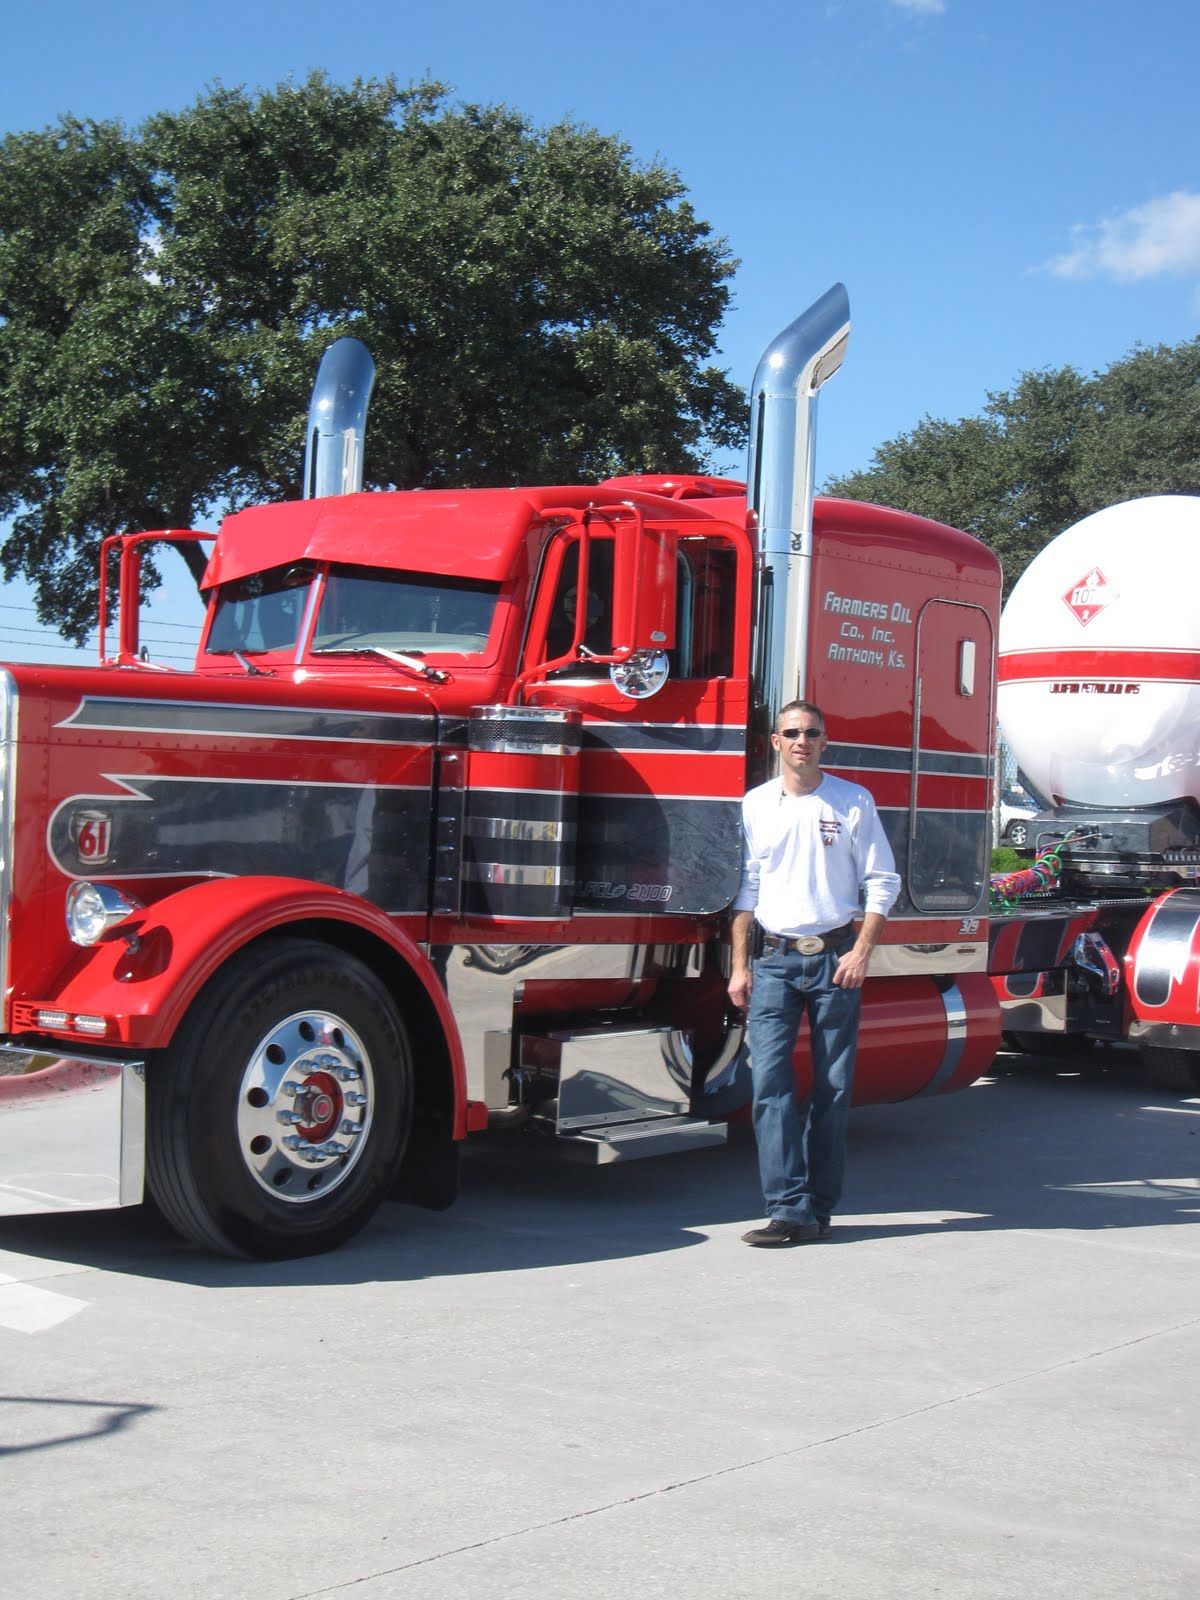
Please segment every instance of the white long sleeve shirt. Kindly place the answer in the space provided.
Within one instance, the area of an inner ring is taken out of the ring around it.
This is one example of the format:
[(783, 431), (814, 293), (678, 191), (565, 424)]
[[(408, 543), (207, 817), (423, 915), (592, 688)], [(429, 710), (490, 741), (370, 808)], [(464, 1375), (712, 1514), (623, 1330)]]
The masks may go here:
[(753, 910), (760, 925), (769, 932), (789, 937), (826, 933), (860, 916), (864, 909), (887, 916), (899, 893), (900, 879), (872, 797), (866, 789), (824, 772), (819, 785), (811, 794), (789, 795), (778, 777), (749, 791), (743, 799), (743, 874), (733, 911)]

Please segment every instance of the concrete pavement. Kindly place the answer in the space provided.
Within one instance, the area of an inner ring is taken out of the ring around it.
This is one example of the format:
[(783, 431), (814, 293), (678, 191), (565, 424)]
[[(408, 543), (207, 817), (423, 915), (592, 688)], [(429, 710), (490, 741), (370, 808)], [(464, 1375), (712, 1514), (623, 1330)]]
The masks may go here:
[(5, 1487), (0, 1592), (9, 1600), (109, 1597), (239, 1600), (644, 1596), (1013, 1596), (1192, 1600), (1200, 1590), (1200, 1228), (1200, 1105), (1145, 1091), (1129, 1056), (1101, 1051), (1082, 1074), (1003, 1057), (998, 1074), (959, 1096), (855, 1112), (846, 1208), (831, 1242), (783, 1251), (748, 1250), (738, 1235), (760, 1215), (752, 1142), (743, 1127), (727, 1149), (591, 1171), (482, 1148), (468, 1155), (463, 1199), (444, 1215), (391, 1206), (347, 1249), (312, 1261), (255, 1267), (202, 1256), (134, 1213), (5, 1220), (0, 1226), (0, 1461)]

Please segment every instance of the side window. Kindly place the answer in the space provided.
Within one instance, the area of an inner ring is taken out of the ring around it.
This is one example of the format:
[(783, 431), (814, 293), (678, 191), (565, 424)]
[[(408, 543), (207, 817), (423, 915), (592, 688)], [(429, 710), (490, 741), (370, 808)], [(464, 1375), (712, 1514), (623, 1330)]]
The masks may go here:
[(673, 675), (685, 678), (708, 678), (727, 677), (733, 675), (733, 648), (735, 627), (736, 559), (734, 548), (727, 540), (707, 537), (681, 537), (678, 544), (679, 562), (676, 660), (672, 661)]
[[(590, 542), (587, 580), (585, 647), (594, 654), (603, 655), (612, 654), (612, 635), (611, 602), (613, 578), (613, 545), (611, 540), (593, 536)], [(552, 614), (547, 627), (545, 660), (555, 659), (569, 652), (574, 638), (579, 597), (579, 544), (575, 541), (565, 553), (553, 604)]]
[[(676, 647), (670, 654), (672, 680), (709, 679), (733, 676), (737, 578), (737, 557), (731, 541), (704, 535), (679, 537), (677, 549)], [(613, 541), (592, 533), (588, 566), (586, 626), (583, 641), (586, 649), (597, 655), (612, 654)], [(547, 628), (543, 660), (554, 660), (570, 652), (574, 635), (579, 589), (579, 544), (574, 542), (564, 553)], [(556, 670), (556, 675), (607, 676), (608, 667), (591, 666), (585, 660)]]

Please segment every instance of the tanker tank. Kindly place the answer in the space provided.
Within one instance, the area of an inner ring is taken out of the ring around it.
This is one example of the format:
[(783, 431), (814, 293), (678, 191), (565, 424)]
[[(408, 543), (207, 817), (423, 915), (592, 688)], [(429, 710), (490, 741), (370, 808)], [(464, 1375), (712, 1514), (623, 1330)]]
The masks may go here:
[(1026, 568), (1006, 604), (1000, 624), (998, 714), (1005, 740), (1033, 786), (1060, 807), (1200, 814), (1200, 496), (1155, 496), (1117, 504), (1088, 516), (1053, 539)]

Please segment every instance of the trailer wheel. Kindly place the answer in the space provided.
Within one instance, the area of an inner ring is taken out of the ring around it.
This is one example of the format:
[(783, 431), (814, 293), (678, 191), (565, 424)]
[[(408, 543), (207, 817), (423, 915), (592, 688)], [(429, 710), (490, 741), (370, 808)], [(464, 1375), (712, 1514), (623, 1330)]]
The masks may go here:
[(1200, 1092), (1200, 1056), (1197, 1052), (1176, 1047), (1164, 1047), (1141, 1044), (1139, 1048), (1139, 1060), (1145, 1077), (1152, 1087), (1167, 1092), (1190, 1096)]
[(394, 1186), (412, 1119), (412, 1059), (407, 1033), (387, 990), (363, 962), (311, 941), (282, 937), (252, 947), (230, 962), (198, 996), (169, 1051), (148, 1070), (147, 1183), (167, 1221), (185, 1236), (220, 1253), (260, 1259), (285, 1259), (333, 1249), (361, 1228)]

